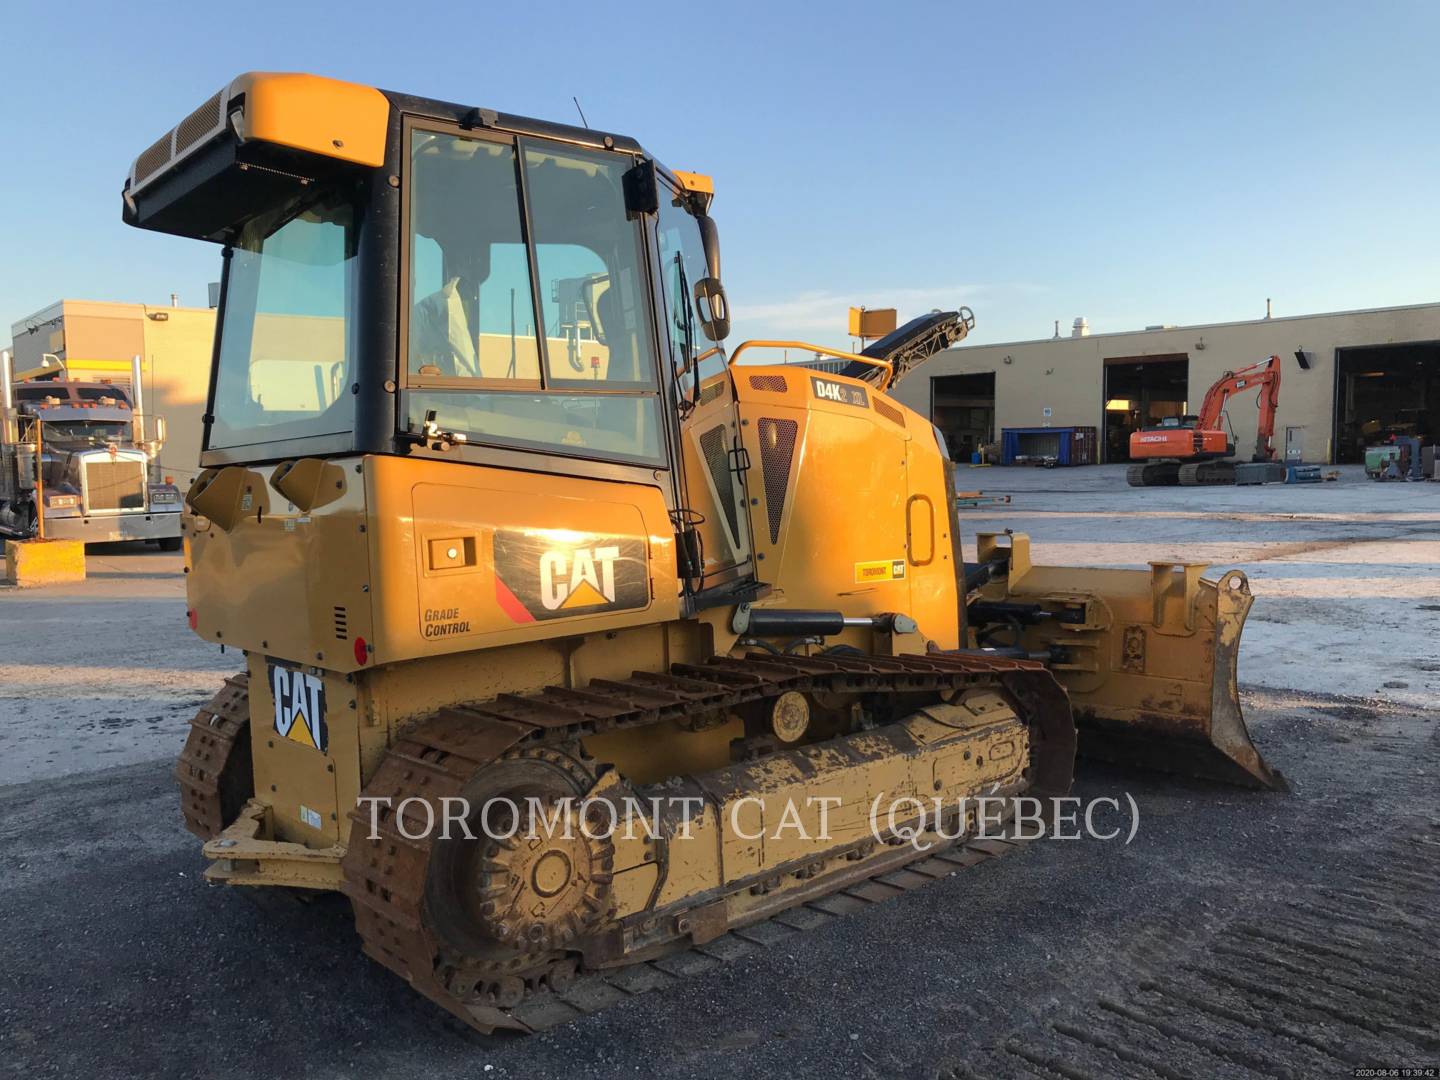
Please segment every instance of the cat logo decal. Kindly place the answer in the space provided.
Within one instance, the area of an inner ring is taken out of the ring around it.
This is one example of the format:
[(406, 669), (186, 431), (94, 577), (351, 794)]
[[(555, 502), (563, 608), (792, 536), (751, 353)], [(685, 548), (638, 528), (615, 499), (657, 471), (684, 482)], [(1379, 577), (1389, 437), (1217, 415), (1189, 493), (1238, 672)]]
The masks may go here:
[(648, 607), (650, 596), (645, 540), (633, 537), (617, 537), (552, 530), (501, 529), (494, 534), (496, 596), (503, 611), (517, 623)]
[(325, 694), (323, 678), (281, 664), (271, 663), (269, 667), (270, 684), (274, 703), (274, 730), (282, 738), (325, 753), (328, 745), (328, 732), (325, 716)]

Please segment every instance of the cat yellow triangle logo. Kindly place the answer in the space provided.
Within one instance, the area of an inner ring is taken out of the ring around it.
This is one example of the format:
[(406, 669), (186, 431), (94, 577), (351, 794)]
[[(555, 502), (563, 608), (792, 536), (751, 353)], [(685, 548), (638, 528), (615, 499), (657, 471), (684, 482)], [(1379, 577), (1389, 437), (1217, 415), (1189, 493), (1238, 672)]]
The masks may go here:
[(309, 723), (302, 712), (296, 711), (289, 731), (285, 738), (305, 746), (318, 749), (311, 734)]
[(570, 594), (560, 608), (566, 609), (607, 604), (611, 602), (593, 585), (587, 581), (582, 581)]

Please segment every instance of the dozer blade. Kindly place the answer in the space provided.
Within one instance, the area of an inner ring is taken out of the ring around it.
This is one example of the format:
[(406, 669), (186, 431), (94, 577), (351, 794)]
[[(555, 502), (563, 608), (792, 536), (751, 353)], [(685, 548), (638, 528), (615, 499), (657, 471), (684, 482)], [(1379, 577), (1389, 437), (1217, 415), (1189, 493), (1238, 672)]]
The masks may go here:
[(982, 634), (981, 645), (1004, 647), (1017, 641), (1029, 653), (1050, 652), (1049, 667), (1068, 692), (1080, 734), (1080, 755), (1246, 786), (1289, 790), (1282, 774), (1268, 766), (1252, 742), (1238, 699), (1237, 660), (1244, 623), (1253, 600), (1245, 574), (1232, 570), (1217, 581), (1202, 577), (1206, 563), (1152, 562), (1149, 571), (1031, 566), (1028, 537), (980, 534), (980, 559), (997, 567), (997, 576), (971, 602), (972, 623)]

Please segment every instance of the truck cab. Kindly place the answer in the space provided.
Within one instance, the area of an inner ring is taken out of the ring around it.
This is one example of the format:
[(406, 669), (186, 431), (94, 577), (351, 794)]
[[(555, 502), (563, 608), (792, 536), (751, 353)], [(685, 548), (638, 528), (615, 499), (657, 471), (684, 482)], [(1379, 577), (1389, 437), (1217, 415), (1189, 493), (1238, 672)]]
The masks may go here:
[(163, 421), (158, 423), (157, 440), (144, 439), (144, 416), (136, 409), (130, 389), (106, 383), (69, 380), (46, 380), (13, 385), (6, 379), (3, 422), (0, 426), (0, 532), (22, 538), (37, 536), (93, 542), (144, 540), (156, 542), (164, 551), (180, 548), (181, 493), (171, 482), (154, 474), (154, 459), (163, 440)]

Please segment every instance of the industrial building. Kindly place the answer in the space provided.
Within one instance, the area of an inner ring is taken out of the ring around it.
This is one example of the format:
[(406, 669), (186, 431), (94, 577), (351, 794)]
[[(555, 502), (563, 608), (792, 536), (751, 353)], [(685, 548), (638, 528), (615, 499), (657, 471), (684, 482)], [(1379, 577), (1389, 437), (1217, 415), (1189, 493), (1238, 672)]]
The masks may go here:
[[(1440, 303), (1198, 325), (1151, 327), (1139, 331), (1091, 334), (1079, 319), (1067, 336), (960, 347), (937, 354), (898, 385), (894, 396), (931, 419), (943, 433), (954, 457), (964, 459), (981, 446), (999, 443), (1004, 428), (1095, 428), (1101, 462), (1127, 462), (1129, 432), (1164, 417), (1195, 411), (1212, 381), (1274, 353), (1282, 357), (1283, 375), (1275, 434), (1276, 451), (1289, 461), (1351, 463), (1363, 461), (1364, 449), (1393, 433), (1440, 436)], [(132, 356), (142, 355), (150, 413), (166, 417), (169, 437), (160, 462), (163, 472), (188, 482), (197, 471), (216, 313), (214, 309), (65, 299), (11, 325), (15, 371), (21, 374), (41, 367), (48, 354), (74, 378), (128, 382)], [(1238, 449), (1254, 443), (1256, 411), (1242, 394), (1226, 414)]]
[[(1131, 332), (1091, 334), (1081, 318), (1068, 335), (1054, 338), (957, 347), (936, 355), (899, 384), (894, 396), (931, 419), (944, 434), (954, 457), (964, 459), (981, 446), (999, 442), (1003, 429), (1045, 427), (1096, 428), (1101, 462), (1127, 462), (1130, 432), (1165, 417), (1194, 412), (1215, 379), (1274, 354), (1284, 361), (1274, 442), (1279, 455), (1290, 461), (1349, 463), (1363, 461), (1364, 448), (1395, 434), (1436, 436), (1440, 390), (1440, 303), (1188, 326), (1159, 326)], [(1232, 398), (1227, 416), (1238, 450), (1254, 444), (1257, 412), (1249, 395)]]
[(130, 384), (133, 356), (141, 355), (148, 414), (166, 419), (167, 439), (157, 461), (162, 472), (184, 487), (197, 474), (216, 315), (215, 309), (65, 299), (11, 325), (14, 370), (18, 378), (37, 373), (48, 377), (50, 367), (65, 372), (62, 377)]

